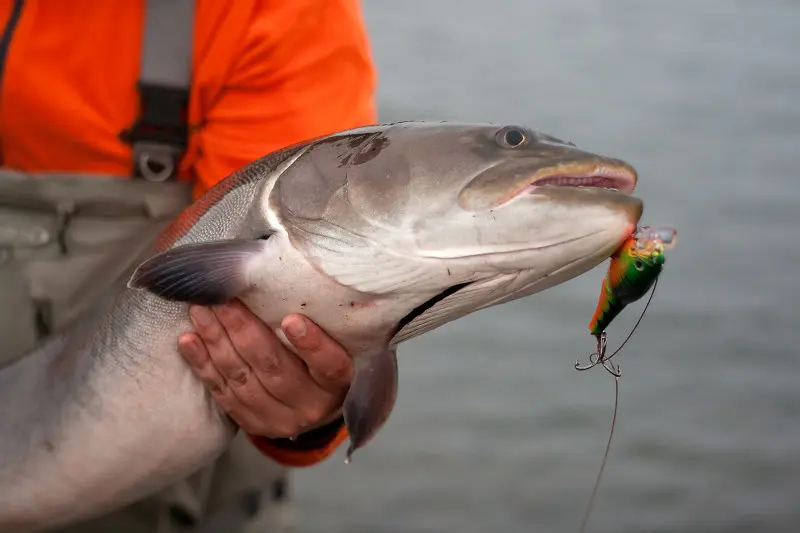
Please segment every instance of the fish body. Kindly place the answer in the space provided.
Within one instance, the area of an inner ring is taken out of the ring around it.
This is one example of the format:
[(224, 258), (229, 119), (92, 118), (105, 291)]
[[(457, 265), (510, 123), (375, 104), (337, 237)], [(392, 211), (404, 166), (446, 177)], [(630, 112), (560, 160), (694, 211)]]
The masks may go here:
[(642, 227), (628, 238), (612, 256), (607, 273), (602, 282), (600, 295), (595, 312), (589, 324), (591, 334), (600, 336), (626, 306), (642, 298), (651, 288), (662, 271), (665, 261), (664, 250), (675, 243), (675, 231), (670, 228), (658, 228)]
[(351, 440), (347, 457), (372, 439), (391, 413), (397, 393), (397, 345), (475, 311), (527, 296), (571, 279), (605, 261), (632, 231), (642, 214), (642, 201), (630, 195), (638, 179), (632, 167), (620, 160), (586, 152), (556, 138), (519, 126), (422, 122), (379, 125), (342, 132), (292, 146), (258, 160), (229, 176), (186, 209), (95, 307), (68, 330), (0, 372), (0, 531), (33, 531), (75, 521), (118, 508), (191, 474), (223, 451), (236, 431), (177, 352), (177, 337), (192, 328), (187, 311), (189, 303), (213, 305), (239, 298), (287, 344), (279, 324), (288, 313), (302, 312), (316, 322), (351, 353), (357, 370), (342, 410)]

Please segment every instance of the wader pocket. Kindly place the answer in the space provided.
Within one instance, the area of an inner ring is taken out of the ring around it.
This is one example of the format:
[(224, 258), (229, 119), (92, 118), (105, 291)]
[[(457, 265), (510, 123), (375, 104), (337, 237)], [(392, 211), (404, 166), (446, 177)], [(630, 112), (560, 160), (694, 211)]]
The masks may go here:
[(0, 341), (2, 345), (0, 352), (0, 367), (35, 346), (38, 338), (36, 318), (37, 310), (31, 298), (26, 279), (18, 262), (14, 260), (11, 249), (0, 248)]
[(29, 270), (30, 262), (38, 258), (55, 257), (59, 255), (59, 246), (57, 241), (58, 223), (56, 216), (46, 213), (35, 213), (0, 207), (0, 347), (0, 366), (33, 348), (38, 342), (39, 337), (47, 327), (50, 311), (46, 301), (37, 299), (34, 295)]

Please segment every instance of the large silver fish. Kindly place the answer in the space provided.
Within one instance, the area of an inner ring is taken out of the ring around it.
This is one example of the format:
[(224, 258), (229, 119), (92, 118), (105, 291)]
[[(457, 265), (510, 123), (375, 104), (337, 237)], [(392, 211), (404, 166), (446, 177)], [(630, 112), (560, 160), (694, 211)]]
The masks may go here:
[(177, 353), (177, 336), (191, 328), (186, 303), (216, 304), (239, 298), (281, 336), (280, 321), (289, 313), (302, 311), (350, 351), (357, 370), (343, 409), (350, 440), (347, 457), (373, 437), (392, 411), (397, 391), (396, 345), (471, 312), (529, 295), (573, 278), (607, 259), (632, 231), (642, 214), (642, 202), (630, 195), (637, 181), (635, 170), (622, 161), (579, 150), (573, 145), (524, 127), (445, 123), (401, 123), (350, 130), (288, 148), (267, 156), (233, 174), (191, 206), (159, 238), (143, 263), (134, 265), (105, 300), (73, 328), (0, 372), (0, 531), (31, 530), (84, 518), (121, 506), (187, 476), (222, 452), (236, 432)]

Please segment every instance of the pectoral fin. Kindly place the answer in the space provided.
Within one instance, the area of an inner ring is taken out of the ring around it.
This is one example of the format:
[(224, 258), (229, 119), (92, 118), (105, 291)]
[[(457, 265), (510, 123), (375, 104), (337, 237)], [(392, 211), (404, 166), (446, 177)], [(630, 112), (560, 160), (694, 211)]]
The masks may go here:
[(266, 245), (265, 240), (226, 240), (178, 246), (149, 258), (136, 269), (128, 283), (128, 287), (147, 290), (165, 299), (203, 305), (216, 305), (228, 302), (245, 292), (250, 286), (248, 271), (254, 259), (264, 252)]
[(344, 417), (350, 440), (345, 462), (349, 463), (353, 452), (362, 447), (372, 439), (388, 418), (394, 406), (397, 392), (397, 364), (395, 348), (387, 346), (384, 350), (360, 357), (356, 364), (356, 372), (344, 404)]

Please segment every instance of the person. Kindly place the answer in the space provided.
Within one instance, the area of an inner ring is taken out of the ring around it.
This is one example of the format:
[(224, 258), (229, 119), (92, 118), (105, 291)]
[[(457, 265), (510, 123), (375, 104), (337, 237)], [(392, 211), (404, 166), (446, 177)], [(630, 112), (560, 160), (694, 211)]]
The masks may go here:
[[(192, 201), (235, 170), (281, 147), (339, 130), (375, 123), (375, 70), (358, 0), (215, 1), (143, 0), (128, 2), (33, 2), (0, 0), (0, 332), (6, 361), (20, 357), (44, 337), (69, 325), (143, 252), (159, 230)], [(314, 465), (331, 455), (347, 436), (338, 412), (353, 373), (350, 358), (326, 333), (302, 315), (286, 316), (282, 326), (297, 353), (284, 347), (274, 334), (239, 302), (211, 309), (194, 306), (189, 312), (195, 329), (176, 339), (180, 353), (220, 406), (241, 428), (230, 449), (212, 465), (142, 501), (59, 531), (169, 532), (210, 530), (222, 523), (222, 532), (279, 531), (292, 528), (286, 469)], [(277, 382), (298, 384), (282, 394), (267, 387)]]

